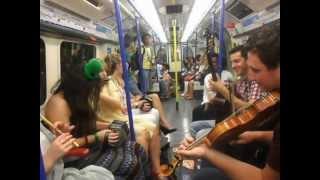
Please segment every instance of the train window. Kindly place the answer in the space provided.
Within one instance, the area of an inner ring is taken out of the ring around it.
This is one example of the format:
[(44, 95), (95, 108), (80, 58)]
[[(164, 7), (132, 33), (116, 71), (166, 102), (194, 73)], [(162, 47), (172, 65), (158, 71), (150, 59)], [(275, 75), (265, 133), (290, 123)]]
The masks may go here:
[(40, 38), (40, 105), (41, 105), (45, 102), (47, 94), (46, 81), (46, 60), (45, 45), (44, 41)]
[(84, 61), (87, 61), (92, 58), (96, 56), (96, 50), (95, 46), (91, 45), (83, 44), (73, 42), (69, 42), (63, 41), (65, 42), (62, 42), (60, 50), (61, 70), (61, 76), (68, 68), (68, 67), (72, 65), (73, 64), (77, 64)]

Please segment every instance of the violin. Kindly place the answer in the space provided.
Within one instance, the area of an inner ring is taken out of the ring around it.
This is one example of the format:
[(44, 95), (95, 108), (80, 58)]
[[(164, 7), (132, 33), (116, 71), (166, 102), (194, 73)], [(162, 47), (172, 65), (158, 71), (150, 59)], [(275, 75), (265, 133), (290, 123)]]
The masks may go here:
[[(257, 100), (253, 103), (236, 111), (224, 120), (217, 124), (213, 129), (196, 140), (185, 149), (190, 150), (195, 147), (205, 142), (208, 146), (216, 146), (227, 142), (242, 133), (248, 130), (265, 121), (270, 114), (276, 110), (277, 106), (276, 106), (280, 101), (280, 93), (276, 91), (272, 91), (268, 95)], [(169, 165), (161, 165), (161, 176), (170, 176), (174, 173), (176, 168), (181, 165), (182, 161), (182, 157), (176, 154), (175, 154), (172, 161)]]

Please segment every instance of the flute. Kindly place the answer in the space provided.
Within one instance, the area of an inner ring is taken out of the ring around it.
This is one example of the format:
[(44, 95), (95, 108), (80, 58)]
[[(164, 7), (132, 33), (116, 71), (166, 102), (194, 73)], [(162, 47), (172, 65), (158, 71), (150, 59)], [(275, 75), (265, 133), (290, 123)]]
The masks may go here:
[[(56, 128), (54, 126), (51, 122), (40, 113), (40, 116), (42, 120), (43, 121), (49, 126), (55, 130), (59, 133), (59, 135), (63, 134), (63, 132)], [(76, 142), (74, 140), (73, 145), (76, 147), (80, 147), (80, 145)]]

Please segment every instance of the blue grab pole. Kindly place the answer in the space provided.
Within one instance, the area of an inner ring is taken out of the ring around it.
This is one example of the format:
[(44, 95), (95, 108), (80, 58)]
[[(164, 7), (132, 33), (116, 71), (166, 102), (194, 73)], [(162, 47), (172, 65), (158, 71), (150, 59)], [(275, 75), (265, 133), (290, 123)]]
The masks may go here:
[(123, 34), (122, 21), (120, 9), (118, 0), (114, 0), (115, 11), (117, 26), (119, 40), (120, 46), (120, 50), (122, 63), (123, 71), (123, 76), (125, 83), (125, 87), (126, 99), (128, 114), (129, 119), (130, 135), (132, 141), (135, 141), (135, 134), (133, 121), (131, 105), (130, 94), (129, 92), (128, 69), (126, 58), (126, 52), (124, 44), (124, 38)]
[(219, 74), (221, 73), (222, 69), (222, 64), (224, 48), (224, 8), (225, 10), (224, 5), (224, 0), (220, 0), (221, 5), (220, 14), (220, 23), (219, 40), (219, 49), (218, 66), (218, 70)]
[(44, 164), (41, 152), (41, 147), (40, 149), (40, 180), (46, 180), (46, 175), (45, 171)]
[(139, 74), (139, 81), (141, 82), (139, 82), (141, 86), (141, 90), (142, 90), (144, 96), (146, 93), (146, 84), (145, 84), (146, 82), (144, 78), (144, 74), (142, 58), (141, 51), (141, 41), (140, 26), (140, 22), (138, 17), (137, 16), (135, 20), (136, 22), (137, 39), (138, 43), (138, 58)]

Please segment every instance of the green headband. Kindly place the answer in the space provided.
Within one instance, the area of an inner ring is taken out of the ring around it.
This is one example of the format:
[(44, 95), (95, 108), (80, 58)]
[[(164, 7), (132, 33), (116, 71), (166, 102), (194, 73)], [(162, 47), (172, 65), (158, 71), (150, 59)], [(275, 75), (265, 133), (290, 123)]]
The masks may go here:
[(84, 66), (84, 74), (87, 80), (91, 80), (100, 79), (99, 74), (104, 68), (104, 64), (103, 60), (96, 58), (91, 58)]

